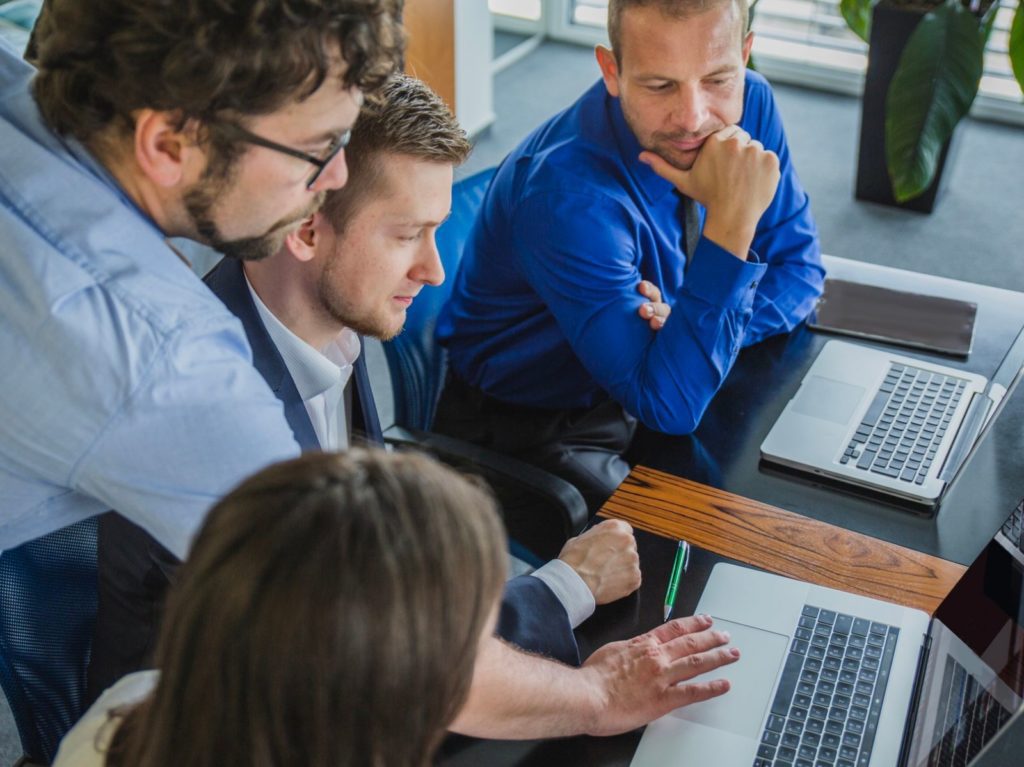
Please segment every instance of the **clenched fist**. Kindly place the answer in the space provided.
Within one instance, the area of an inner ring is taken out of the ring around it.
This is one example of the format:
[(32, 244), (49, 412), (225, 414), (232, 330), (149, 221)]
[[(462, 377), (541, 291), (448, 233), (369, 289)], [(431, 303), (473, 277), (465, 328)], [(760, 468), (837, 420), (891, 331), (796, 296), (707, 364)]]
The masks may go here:
[(589, 587), (598, 605), (611, 602), (630, 594), (640, 586), (641, 578), (636, 542), (630, 524), (620, 520), (608, 520), (596, 525), (582, 534), (567, 541), (559, 555), (559, 559), (572, 567)]
[(746, 259), (759, 220), (774, 197), (780, 176), (778, 157), (736, 125), (730, 125), (711, 135), (704, 143), (692, 167), (688, 170), (677, 169), (649, 150), (641, 153), (640, 159), (677, 188), (680, 192), (702, 204), (708, 210), (703, 232), (705, 237), (742, 259)]

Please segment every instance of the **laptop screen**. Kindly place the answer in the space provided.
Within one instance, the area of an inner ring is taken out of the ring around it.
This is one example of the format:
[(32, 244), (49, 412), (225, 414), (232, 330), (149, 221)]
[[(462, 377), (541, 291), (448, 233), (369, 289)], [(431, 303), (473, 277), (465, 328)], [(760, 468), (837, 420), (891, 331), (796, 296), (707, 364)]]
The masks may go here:
[(913, 767), (937, 767), (968, 764), (1003, 728), (1024, 703), (1024, 568), (1002, 541), (996, 539), (989, 543), (937, 610), (930, 633), (931, 647), (922, 679), (907, 764)]

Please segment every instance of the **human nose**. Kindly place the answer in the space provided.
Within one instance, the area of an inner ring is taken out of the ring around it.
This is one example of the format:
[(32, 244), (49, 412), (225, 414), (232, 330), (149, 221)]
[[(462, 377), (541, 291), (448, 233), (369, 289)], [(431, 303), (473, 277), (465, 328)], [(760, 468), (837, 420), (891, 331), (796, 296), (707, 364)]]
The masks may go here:
[(348, 171), (344, 148), (329, 160), (313, 184), (309, 186), (310, 191), (326, 191), (340, 189), (348, 182)]
[(445, 272), (435, 239), (432, 235), (427, 241), (417, 261), (413, 276), (416, 281), (433, 286), (438, 286), (442, 284), (445, 278)]
[(697, 133), (706, 124), (709, 112), (706, 99), (699, 86), (681, 88), (672, 112), (673, 128), (691, 133)]

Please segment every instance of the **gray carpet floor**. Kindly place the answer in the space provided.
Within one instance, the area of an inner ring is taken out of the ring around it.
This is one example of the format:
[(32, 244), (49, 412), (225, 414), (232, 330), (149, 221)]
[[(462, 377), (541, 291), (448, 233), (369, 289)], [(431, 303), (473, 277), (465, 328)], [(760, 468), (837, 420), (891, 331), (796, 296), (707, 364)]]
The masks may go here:
[[(825, 253), (959, 279), (1024, 291), (1024, 129), (967, 119), (959, 129), (958, 150), (946, 178), (946, 189), (934, 213), (927, 216), (854, 200), (853, 191), (860, 113), (857, 99), (789, 86), (775, 87), (798, 173), (811, 197)], [(495, 164), (542, 120), (571, 103), (598, 75), (590, 49), (548, 41), (529, 56), (500, 73), (495, 80), (496, 123), (478, 140), (472, 157), (459, 172), (460, 178)], [(391, 423), (390, 389), (380, 349), (370, 344), (367, 351), (374, 379), (380, 382), (378, 396), (383, 424)], [(5, 700), (0, 709), (0, 764), (12, 764), (22, 752)], [(502, 52), (515, 40), (500, 39)]]

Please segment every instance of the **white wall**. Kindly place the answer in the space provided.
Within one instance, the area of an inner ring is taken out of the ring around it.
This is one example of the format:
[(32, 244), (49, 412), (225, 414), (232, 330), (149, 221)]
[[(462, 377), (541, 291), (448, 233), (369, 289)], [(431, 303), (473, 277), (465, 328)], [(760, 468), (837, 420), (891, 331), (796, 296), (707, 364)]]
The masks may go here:
[(463, 127), (471, 137), (489, 126), (495, 119), (493, 108), (493, 88), (491, 64), (493, 56), (493, 40), (492, 19), (486, 3), (482, 0), (455, 0), (455, 58), (456, 116)]

